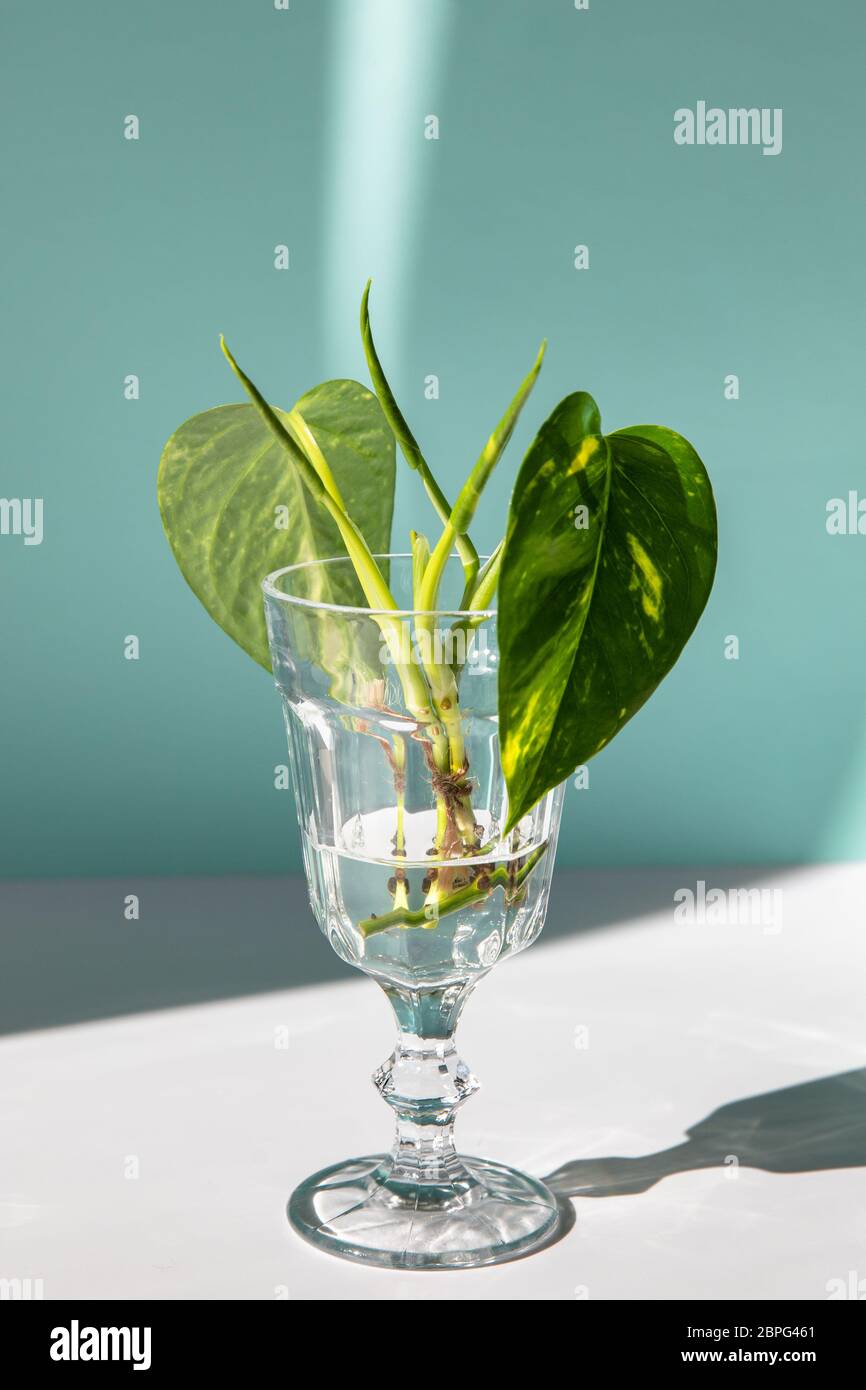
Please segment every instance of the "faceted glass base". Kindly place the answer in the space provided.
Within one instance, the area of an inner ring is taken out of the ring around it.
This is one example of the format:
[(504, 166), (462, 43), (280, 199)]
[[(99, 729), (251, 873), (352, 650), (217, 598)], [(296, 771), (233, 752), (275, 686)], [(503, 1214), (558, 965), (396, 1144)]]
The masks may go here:
[(540, 1182), (509, 1167), (485, 1159), (465, 1158), (455, 1163), (446, 1183), (408, 1180), (404, 1170), (397, 1170), (392, 1156), (378, 1155), (335, 1164), (310, 1177), (295, 1190), (288, 1205), (289, 1220), (298, 1233), (313, 1244), (343, 1258), (391, 1268), (436, 1270), (478, 1267), (502, 1262), (533, 1251), (557, 1238), (562, 1220), (555, 1196)]

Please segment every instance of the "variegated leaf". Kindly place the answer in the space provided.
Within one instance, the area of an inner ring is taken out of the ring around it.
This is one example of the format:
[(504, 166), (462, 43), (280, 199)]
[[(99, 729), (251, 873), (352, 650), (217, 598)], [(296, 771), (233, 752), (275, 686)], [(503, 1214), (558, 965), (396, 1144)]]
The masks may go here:
[[(257, 662), (270, 669), (260, 581), (270, 572), (285, 565), (346, 554), (336, 524), (308, 494), (289, 458), (270, 433), (252, 404), (221, 406), (190, 418), (174, 433), (164, 448), (157, 492), (164, 526), (182, 574), (211, 616)], [(278, 412), (308, 451), (321, 449), (349, 511), (375, 553), (389, 550), (395, 479), (395, 443), (374, 394), (355, 381), (338, 380), (322, 383), (301, 398), (291, 413)], [(359, 603), (358, 586), (350, 566), (318, 572), (322, 593), (308, 594), (325, 602)]]
[(596, 402), (580, 391), (562, 401), (543, 426), (524, 459), (513, 493), (499, 585), (499, 708), (501, 755), (509, 793), (509, 829), (550, 789), (604, 748), (645, 702), (677, 660), (707, 601), (714, 577), (717, 543), (715, 502), (706, 470), (691, 445), (674, 431), (656, 426), (638, 426), (604, 437)]

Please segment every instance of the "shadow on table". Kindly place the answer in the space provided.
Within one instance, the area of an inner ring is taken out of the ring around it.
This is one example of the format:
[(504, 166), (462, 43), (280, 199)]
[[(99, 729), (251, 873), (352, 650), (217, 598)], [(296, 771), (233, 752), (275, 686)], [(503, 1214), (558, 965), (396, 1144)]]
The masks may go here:
[(687, 1130), (687, 1141), (657, 1153), (639, 1156), (578, 1159), (565, 1164), (543, 1180), (559, 1197), (598, 1198), (643, 1193), (669, 1175), (709, 1168), (740, 1165), (777, 1173), (795, 1173), (866, 1166), (866, 1068), (830, 1076), (731, 1102)]
[[(354, 972), (336, 957), (313, 922), (302, 877), (230, 877), (218, 878), (26, 880), (0, 882), (0, 1034), (55, 1026), (356, 977)], [(616, 925), (672, 908), (674, 890), (702, 878), (723, 889), (767, 881), (777, 870), (752, 866), (745, 868), (655, 868), (559, 871), (555, 876), (543, 942)], [(138, 898), (138, 919), (127, 920), (124, 909), (130, 894)]]

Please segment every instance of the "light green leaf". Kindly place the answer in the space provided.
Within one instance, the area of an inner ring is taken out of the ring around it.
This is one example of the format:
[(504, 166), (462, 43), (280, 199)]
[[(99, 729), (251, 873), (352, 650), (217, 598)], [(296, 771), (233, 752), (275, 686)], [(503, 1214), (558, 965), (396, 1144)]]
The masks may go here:
[[(224, 405), (186, 420), (165, 445), (160, 466), (158, 496), (164, 527), (179, 566), (191, 588), (215, 621), (263, 667), (271, 669), (260, 585), (266, 574), (284, 565), (347, 554), (336, 524), (308, 493), (285, 450), (277, 443), (253, 405)], [(366, 537), (373, 553), (389, 550), (395, 479), (395, 442), (375, 396), (356, 381), (339, 380), (322, 383), (303, 396), (291, 412), (276, 413), (305, 450), (309, 447), (308, 429), (326, 462), (350, 516)], [(324, 602), (364, 603), (349, 565), (342, 576), (321, 573), (319, 598)]]
[(675, 663), (698, 620), (712, 588), (717, 550), (716, 512), (711, 486), (702, 462), (689, 443), (671, 429), (642, 425), (604, 437), (593, 398), (580, 391), (562, 401), (541, 429), (524, 459), (513, 493), (499, 584), (499, 708), (502, 761), (509, 792), (509, 830), (550, 789), (604, 748), (649, 697)]

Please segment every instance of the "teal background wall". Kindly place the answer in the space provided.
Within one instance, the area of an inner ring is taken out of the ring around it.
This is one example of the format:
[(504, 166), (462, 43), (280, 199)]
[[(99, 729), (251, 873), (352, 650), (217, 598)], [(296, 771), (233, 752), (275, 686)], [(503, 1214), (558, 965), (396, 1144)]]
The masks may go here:
[[(561, 854), (569, 863), (722, 862), (862, 857), (866, 851), (866, 536), (827, 536), (826, 500), (866, 486), (861, 448), (864, 365), (864, 9), (858, 2), (593, 0), (585, 13), (566, 0), (295, 0), (282, 12), (269, 0), (58, 2), (4, 9), (0, 114), (3, 132), (2, 437), (0, 496), (44, 497), (44, 543), (0, 535), (2, 873), (28, 875), (276, 871), (299, 864), (290, 794), (273, 789), (273, 765), (286, 761), (280, 709), (269, 679), (210, 622), (180, 578), (160, 529), (154, 483), (162, 442), (188, 414), (239, 397), (216, 346), (222, 329), (275, 401), (286, 405), (320, 378), (365, 374), (355, 325), (363, 280), (374, 275), (377, 336), (399, 396), (449, 492), (461, 479), (544, 335), (551, 347), (532, 406), (495, 481), (475, 539), (489, 547), (501, 531), (511, 482), (532, 428), (569, 389), (591, 389), (608, 428), (651, 420), (677, 427), (695, 442), (715, 480), (722, 550), (714, 597), (686, 654), (649, 706), (592, 765), (590, 791), (569, 793)], [(710, 105), (784, 108), (783, 152), (773, 159), (750, 147), (680, 148), (673, 143), (673, 111), (705, 99)], [(405, 472), (400, 481), (395, 536), (428, 505)], [(590, 246), (590, 270), (574, 271), (574, 244)], [(273, 269), (275, 244), (290, 246), (291, 269)], [(140, 376), (140, 400), (123, 399), (126, 374)], [(441, 377), (440, 400), (424, 400), (426, 374)], [(140, 661), (124, 660), (125, 635), (140, 637)], [(123, 139), (125, 115), (140, 117), (140, 140)], [(723, 398), (726, 374), (739, 374), (740, 400)], [(426, 115), (440, 117), (440, 140), (424, 140)], [(726, 635), (739, 636), (740, 660), (724, 660)]]

